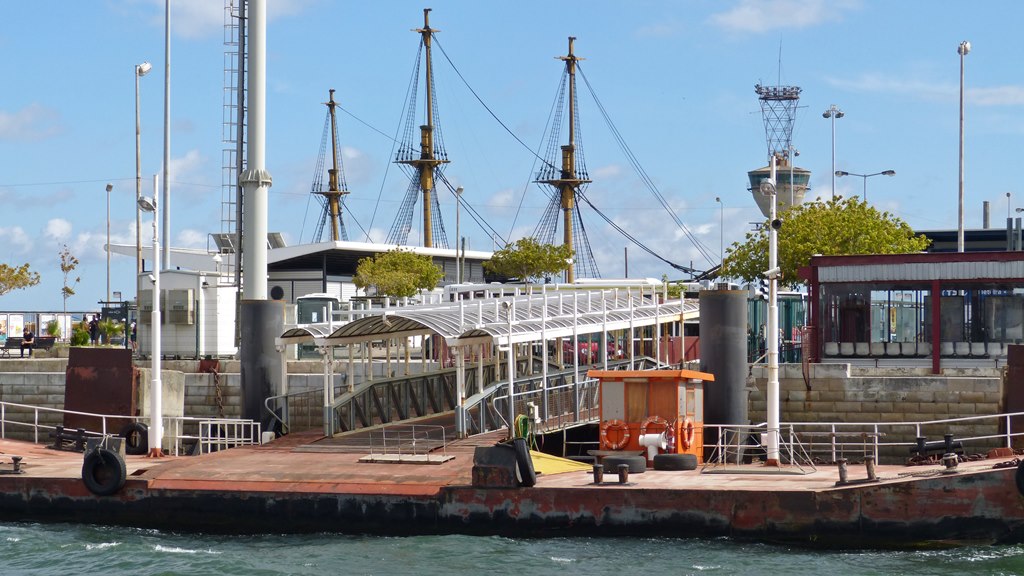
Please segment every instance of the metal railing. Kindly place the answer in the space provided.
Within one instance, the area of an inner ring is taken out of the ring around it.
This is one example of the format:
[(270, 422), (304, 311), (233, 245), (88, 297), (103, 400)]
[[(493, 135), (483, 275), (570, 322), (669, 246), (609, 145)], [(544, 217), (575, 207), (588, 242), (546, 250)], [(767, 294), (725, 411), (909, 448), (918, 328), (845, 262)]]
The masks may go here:
[[(225, 448), (243, 445), (261, 444), (260, 423), (243, 419), (166, 416), (162, 419), (164, 426), (164, 440), (174, 456), (186, 452), (186, 444), (193, 443), (200, 447), (201, 454), (204, 447), (221, 445)], [(46, 443), (60, 423), (43, 423), (41, 415), (48, 414), (53, 419), (63, 420), (64, 414), (98, 419), (100, 423), (99, 431), (85, 430), (84, 435), (97, 437), (117, 434), (121, 431), (111, 429), (112, 422), (128, 421), (146, 423), (149, 419), (138, 417), (92, 413), (14, 403), (0, 401), (0, 438), (7, 439), (9, 428), (30, 428), (28, 436), (35, 444)], [(193, 429), (197, 430), (196, 435), (188, 432)]]
[(374, 456), (388, 455), (393, 456), (421, 456), (430, 454), (437, 455), (438, 449), (441, 458), (446, 457), (447, 433), (444, 426), (438, 425), (414, 425), (400, 425), (386, 426), (370, 432), (369, 437), (370, 454)]
[[(919, 437), (939, 440), (949, 433), (964, 446), (964, 450), (980, 450), (1001, 447), (1013, 448), (1013, 439), (1024, 436), (1024, 424), (1017, 422), (1018, 428), (1014, 428), (1015, 419), (1024, 420), (1024, 412), (1016, 412), (913, 422), (783, 422), (780, 427), (780, 456), (785, 460), (794, 458), (797, 449), (802, 450), (814, 462), (836, 463), (840, 458), (855, 459), (872, 456), (878, 461), (884, 457), (905, 459), (910, 457)], [(712, 430), (718, 439), (707, 446), (714, 449), (713, 460), (724, 463), (735, 463), (750, 456), (763, 457), (767, 423), (753, 425), (704, 425), (705, 439)], [(978, 433), (986, 427), (991, 428), (992, 433)], [(787, 447), (791, 447), (795, 452), (787, 453)]]

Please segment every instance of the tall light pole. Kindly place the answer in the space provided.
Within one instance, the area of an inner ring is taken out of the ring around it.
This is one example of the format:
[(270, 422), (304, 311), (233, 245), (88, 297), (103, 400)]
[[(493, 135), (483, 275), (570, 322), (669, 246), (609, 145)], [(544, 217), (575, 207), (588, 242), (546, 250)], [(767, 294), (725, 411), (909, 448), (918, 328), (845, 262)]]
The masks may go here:
[(153, 67), (147, 60), (139, 64), (135, 65), (135, 120), (136, 152), (136, 249), (137, 256), (136, 279), (141, 274), (142, 268), (141, 223), (139, 207), (139, 202), (141, 198), (141, 170), (140, 153), (141, 145), (139, 83), (139, 78), (146, 75)]
[(866, 185), (867, 178), (878, 175), (893, 176), (896, 174), (894, 170), (887, 170), (870, 174), (861, 174), (851, 173), (844, 171), (838, 171), (834, 172), (834, 177), (837, 176), (841, 177), (846, 176), (853, 176), (862, 177), (863, 181), (863, 200), (867, 202)]
[(720, 206), (720, 267), (724, 260), (724, 204), (719, 196), (714, 199)]
[(777, 293), (777, 281), (779, 274), (779, 268), (777, 262), (777, 230), (779, 226), (776, 216), (777, 204), (776, 155), (771, 156), (770, 178), (762, 180), (759, 186), (760, 193), (769, 197), (770, 204), (769, 227), (769, 270), (765, 273), (769, 282), (769, 296), (766, 341), (767, 339), (767, 407), (767, 444), (766, 465), (779, 466), (780, 420), (778, 346), (779, 348)]
[(460, 229), (460, 214), (461, 196), (463, 192), (463, 188), (461, 186), (456, 188), (455, 192), (456, 198), (456, 284), (462, 284), (462, 275), (460, 249), (461, 242)]
[(162, 439), (163, 435), (162, 420), (162, 390), (160, 369), (161, 355), (160, 273), (160, 245), (158, 233), (159, 212), (156, 198), (140, 197), (138, 205), (143, 212), (153, 213), (153, 289), (151, 323), (151, 334), (152, 344), (151, 357), (152, 363), (151, 367), (152, 375), (150, 393), (150, 422), (148, 434), (149, 444), (149, 450), (148, 457), (162, 457)]
[(834, 200), (835, 194), (835, 176), (836, 172), (835, 163), (835, 119), (844, 117), (844, 113), (833, 103), (829, 108), (824, 111), (823, 116), (824, 118), (832, 120), (832, 171), (833, 175), (832, 182), (832, 197)]
[(1006, 192), (1007, 204), (1007, 215), (1008, 219), (1011, 218), (1011, 199), (1012, 193), (1010, 192)]
[(113, 185), (108, 183), (105, 188), (106, 192), (106, 303), (111, 302), (110, 277), (110, 193), (113, 189)]
[(970, 52), (971, 46), (969, 41), (964, 41), (959, 44), (957, 51), (960, 56), (959, 127), (959, 176), (958, 199), (958, 231), (957, 240), (958, 252), (964, 252), (964, 57)]

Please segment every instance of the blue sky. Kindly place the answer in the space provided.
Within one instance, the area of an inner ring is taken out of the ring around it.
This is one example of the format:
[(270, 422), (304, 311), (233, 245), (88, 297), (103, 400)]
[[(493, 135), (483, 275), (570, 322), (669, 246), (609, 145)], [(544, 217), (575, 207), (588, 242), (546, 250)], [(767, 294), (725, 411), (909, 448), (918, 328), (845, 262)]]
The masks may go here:
[[(783, 83), (804, 89), (793, 135), (799, 166), (812, 170), (810, 197), (831, 195), (832, 131), (822, 112), (834, 103), (846, 113), (836, 124), (836, 168), (859, 174), (895, 169), (897, 176), (868, 179), (868, 200), (920, 230), (957, 227), (959, 42), (973, 43), (966, 61), (965, 227), (981, 227), (983, 200), (991, 201), (994, 225), (1001, 226), (1008, 208), (1024, 207), (1024, 192), (1014, 170), (1024, 135), (1023, 4), (1016, 2), (817, 0), (494, 2), (461, 0), (354, 2), (339, 0), (271, 0), (268, 30), (267, 168), (272, 175), (269, 230), (282, 232), (290, 244), (309, 240), (318, 213), (308, 194), (321, 139), (328, 88), (335, 88), (348, 185), (347, 223), (354, 240), (367, 227), (372, 240), (384, 241), (407, 184), (391, 161), (392, 142), (386, 137), (399, 127), (419, 39), (414, 33), (428, 5), (440, 44), (469, 85), (506, 125), (531, 147), (539, 146), (559, 82), (568, 36), (574, 35), (584, 74), (634, 155), (689, 229), (717, 260), (720, 243), (738, 241), (760, 215), (747, 189), (746, 172), (766, 164), (765, 134), (754, 85)], [(43, 276), (41, 285), (0, 297), (2, 310), (61, 310), (59, 250), (65, 242), (80, 260), (78, 293), (68, 301), (68, 309), (93, 309), (106, 293), (106, 184), (111, 182), (111, 234), (113, 243), (134, 243), (134, 65), (148, 59), (155, 69), (141, 80), (143, 191), (151, 195), (152, 176), (163, 169), (164, 4), (162, 0), (97, 0), (90, 2), (5, 2), (0, 30), (0, 203), (0, 263), (29, 264)], [(171, 6), (171, 235), (175, 246), (206, 247), (208, 233), (220, 230), (224, 39), (222, 0), (176, 0)], [(531, 181), (535, 158), (488, 115), (439, 52), (434, 55), (439, 112), (451, 163), (445, 174), (502, 235), (515, 239), (534, 231), (547, 198)], [(701, 269), (711, 267), (635, 175), (581, 81), (581, 127), (591, 183), (587, 196), (622, 227), (669, 260)], [(681, 276), (630, 244), (588, 209), (583, 216), (603, 276), (622, 277), (627, 244), (630, 276)], [(134, 258), (113, 256), (111, 289), (132, 295)], [(462, 230), (473, 249), (491, 249), (490, 235), (463, 217)], [(446, 193), (440, 196), (449, 238), (454, 238), (454, 200)], [(838, 194), (861, 194), (861, 178), (839, 178)], [(142, 238), (152, 234), (144, 217)]]

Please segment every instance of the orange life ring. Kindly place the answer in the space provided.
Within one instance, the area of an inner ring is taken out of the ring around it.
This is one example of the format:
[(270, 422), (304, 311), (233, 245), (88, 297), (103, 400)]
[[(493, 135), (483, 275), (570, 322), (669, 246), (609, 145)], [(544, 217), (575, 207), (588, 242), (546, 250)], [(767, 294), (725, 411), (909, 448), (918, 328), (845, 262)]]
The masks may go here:
[(673, 424), (664, 419), (656, 415), (647, 418), (642, 423), (640, 427), (640, 435), (642, 436), (647, 433), (647, 427), (651, 424), (655, 424), (663, 426), (667, 444), (669, 445), (671, 451), (674, 451), (676, 442), (675, 437), (675, 432)]
[(682, 430), (681, 443), (684, 450), (688, 450), (694, 443), (694, 425), (693, 420), (689, 417), (685, 417), (682, 424)]
[[(626, 446), (630, 438), (630, 434), (628, 426), (622, 420), (614, 419), (602, 422), (600, 429), (600, 437), (601, 445), (613, 450), (620, 450)], [(621, 430), (622, 433), (621, 438), (618, 442), (614, 443), (608, 440), (608, 431), (613, 428)]]

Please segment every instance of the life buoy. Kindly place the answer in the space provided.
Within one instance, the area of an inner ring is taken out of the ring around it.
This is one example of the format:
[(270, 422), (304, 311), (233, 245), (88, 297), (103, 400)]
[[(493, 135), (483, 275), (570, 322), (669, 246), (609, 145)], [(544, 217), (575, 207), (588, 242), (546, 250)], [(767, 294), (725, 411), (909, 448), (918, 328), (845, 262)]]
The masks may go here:
[[(629, 429), (624, 421), (616, 419), (603, 421), (600, 427), (600, 437), (601, 445), (612, 450), (620, 450), (626, 446), (630, 437)], [(608, 430), (613, 429), (621, 430), (621, 438), (618, 442), (614, 443), (608, 440)]]
[(640, 427), (640, 433), (641, 437), (647, 433), (647, 427), (651, 424), (655, 424), (660, 425), (664, 428), (663, 432), (670, 451), (674, 451), (676, 442), (674, 426), (666, 420), (656, 415), (647, 418), (642, 423)]
[(694, 425), (693, 420), (689, 417), (685, 417), (683, 421), (681, 429), (682, 433), (681, 438), (681, 443), (684, 450), (688, 450), (694, 443)]

